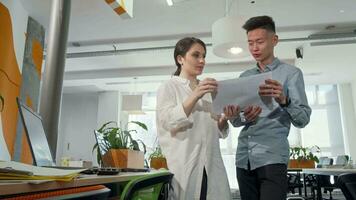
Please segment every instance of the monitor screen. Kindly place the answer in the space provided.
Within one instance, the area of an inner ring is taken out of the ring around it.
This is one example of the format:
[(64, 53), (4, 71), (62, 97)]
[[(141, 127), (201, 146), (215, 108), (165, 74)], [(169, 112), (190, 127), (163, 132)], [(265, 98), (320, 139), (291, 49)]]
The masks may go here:
[(22, 103), (18, 100), (19, 109), (21, 117), (30, 146), (34, 160), (34, 164), (38, 166), (54, 166), (53, 157), (52, 159), (51, 151), (49, 147), (46, 135), (43, 126), (42, 122), (41, 117), (34, 112), (28, 107)]
[(98, 150), (100, 153), (102, 157), (108, 150), (108, 144), (106, 144), (103, 134), (98, 132), (99, 131), (94, 130), (95, 139), (96, 139), (98, 146)]

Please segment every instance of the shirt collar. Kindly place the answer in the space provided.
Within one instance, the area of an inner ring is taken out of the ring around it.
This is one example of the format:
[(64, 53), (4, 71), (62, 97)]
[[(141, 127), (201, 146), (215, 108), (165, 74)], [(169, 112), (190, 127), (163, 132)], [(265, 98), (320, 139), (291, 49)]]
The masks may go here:
[(189, 80), (179, 76), (174, 75), (173, 77), (172, 75), (172, 80), (176, 81), (177, 82), (181, 83), (185, 85), (189, 85), (190, 81)]
[[(266, 70), (264, 71), (271, 71), (278, 67), (279, 63), (280, 65), (280, 60), (278, 58), (274, 58), (273, 62), (270, 64), (266, 65)], [(259, 67), (257, 62), (256, 66), (256, 70), (259, 72), (261, 72)]]

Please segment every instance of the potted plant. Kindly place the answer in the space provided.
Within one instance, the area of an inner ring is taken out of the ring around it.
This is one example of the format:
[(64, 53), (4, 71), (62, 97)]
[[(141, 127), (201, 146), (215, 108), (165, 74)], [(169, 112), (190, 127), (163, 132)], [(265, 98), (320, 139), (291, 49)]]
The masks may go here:
[(301, 147), (303, 146), (290, 147), (290, 158), (288, 166), (288, 168), (315, 168), (315, 163), (318, 163), (319, 161), (318, 157), (315, 155), (314, 154), (314, 153), (318, 153), (320, 152), (320, 148), (316, 145), (312, 147)]
[[(94, 144), (93, 151), (97, 149), (97, 158), (100, 165), (104, 164), (111, 167), (126, 168), (144, 168), (144, 155), (146, 152), (146, 146), (142, 141), (138, 139), (136, 140), (132, 138), (132, 133), (137, 133), (137, 130), (127, 130), (128, 124), (133, 124), (137, 125), (143, 129), (147, 131), (147, 126), (143, 123), (136, 121), (131, 121), (127, 123), (124, 129), (117, 126), (116, 122), (111, 121), (102, 125), (102, 127), (97, 130), (97, 133), (100, 134), (104, 141), (101, 141), (100, 150), (104, 152), (103, 157), (98, 150), (98, 143)], [(139, 143), (142, 147), (142, 152)]]
[(150, 167), (155, 169), (159, 169), (163, 168), (168, 169), (167, 164), (166, 158), (165, 157), (162, 153), (162, 151), (159, 145), (155, 148), (154, 152), (151, 153), (149, 157), (150, 163)]

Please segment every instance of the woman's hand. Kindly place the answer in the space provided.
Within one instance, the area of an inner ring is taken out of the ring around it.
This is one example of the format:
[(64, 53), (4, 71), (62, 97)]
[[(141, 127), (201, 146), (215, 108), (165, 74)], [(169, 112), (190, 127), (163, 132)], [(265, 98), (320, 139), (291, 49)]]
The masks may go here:
[(237, 105), (228, 105), (223, 108), (223, 109), (225, 117), (229, 120), (236, 118), (238, 115), (239, 117), (240, 107)]
[(183, 102), (183, 107), (187, 117), (190, 115), (194, 107), (198, 100), (204, 96), (204, 94), (211, 92), (212, 93), (217, 91), (217, 82), (215, 79), (211, 78), (205, 78), (204, 80), (199, 82), (199, 83), (195, 88), (191, 86), (193, 91), (192, 95)]
[(212, 78), (205, 78), (204, 80), (200, 81), (198, 85), (194, 88), (193, 93), (194, 97), (198, 99), (197, 100), (201, 98), (207, 93), (213, 93), (217, 91), (217, 87), (218, 85), (216, 80)]

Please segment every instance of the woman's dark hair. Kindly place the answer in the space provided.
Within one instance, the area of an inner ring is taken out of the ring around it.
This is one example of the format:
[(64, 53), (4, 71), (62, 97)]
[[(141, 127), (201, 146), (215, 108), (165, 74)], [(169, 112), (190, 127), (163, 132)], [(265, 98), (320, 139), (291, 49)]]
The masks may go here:
[(179, 76), (181, 71), (181, 64), (178, 62), (177, 57), (179, 55), (183, 57), (184, 57), (193, 45), (197, 43), (204, 47), (203, 48), (206, 52), (206, 47), (205, 43), (201, 40), (197, 38), (191, 37), (187, 37), (178, 41), (175, 46), (174, 55), (175, 63), (177, 67), (177, 69), (174, 74), (175, 76)]
[(258, 17), (253, 17), (246, 21), (243, 27), (246, 31), (247, 33), (252, 30), (259, 28), (266, 29), (264, 30), (270, 31), (274, 33), (276, 32), (275, 29), (275, 24), (272, 18), (268, 16), (256, 16)]

